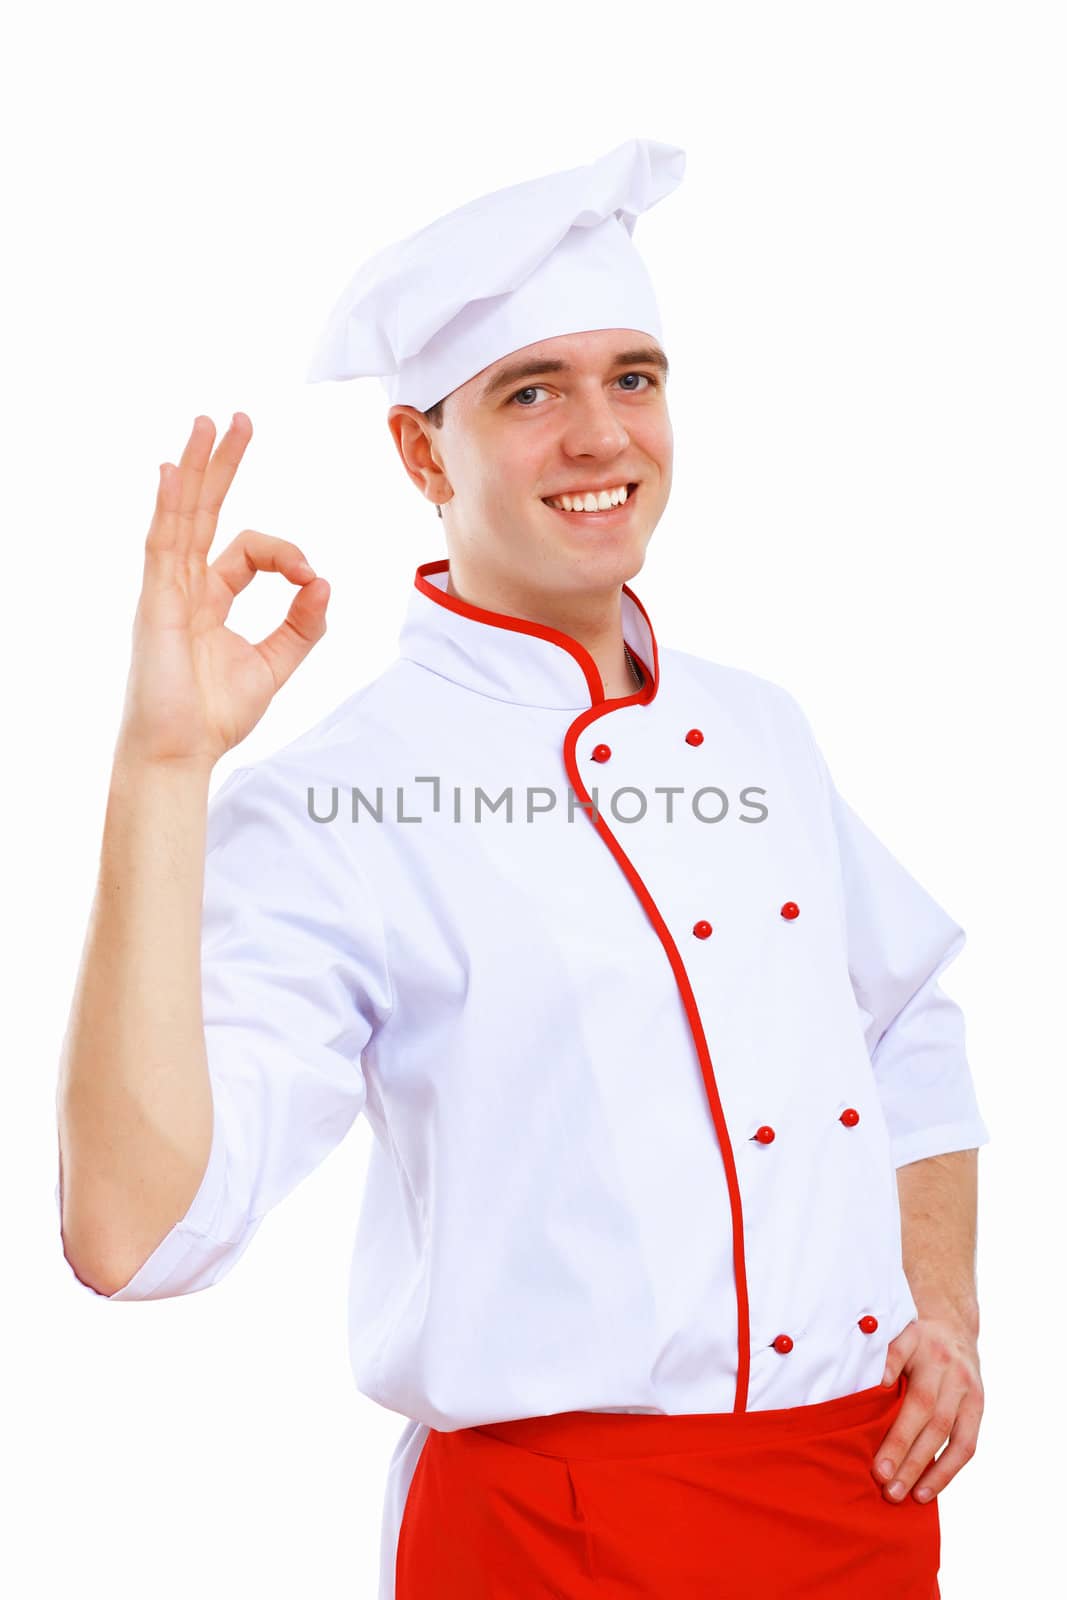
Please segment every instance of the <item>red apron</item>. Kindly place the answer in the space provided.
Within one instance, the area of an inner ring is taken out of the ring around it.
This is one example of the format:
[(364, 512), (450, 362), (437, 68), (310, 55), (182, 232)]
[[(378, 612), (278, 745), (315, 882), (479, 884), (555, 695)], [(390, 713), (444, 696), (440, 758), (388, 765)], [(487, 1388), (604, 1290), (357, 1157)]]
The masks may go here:
[(427, 1434), (409, 1489), (398, 1539), (395, 1600), (860, 1600), (939, 1600), (940, 1541), (938, 1501), (889, 1503), (873, 1471), (875, 1455), (905, 1396), (904, 1374), (893, 1388), (882, 1385), (821, 1403), (775, 1410), (698, 1414), (570, 1412)]

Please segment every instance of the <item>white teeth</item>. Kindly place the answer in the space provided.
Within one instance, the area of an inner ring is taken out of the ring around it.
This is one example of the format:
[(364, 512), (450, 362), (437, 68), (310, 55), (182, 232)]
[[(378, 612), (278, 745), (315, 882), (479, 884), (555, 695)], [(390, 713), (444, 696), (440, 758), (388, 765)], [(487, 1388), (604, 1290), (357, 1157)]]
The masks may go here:
[(567, 494), (547, 501), (550, 506), (569, 511), (588, 511), (605, 510), (627, 501), (628, 491), (626, 484), (612, 489), (597, 493), (589, 492), (573, 496)]

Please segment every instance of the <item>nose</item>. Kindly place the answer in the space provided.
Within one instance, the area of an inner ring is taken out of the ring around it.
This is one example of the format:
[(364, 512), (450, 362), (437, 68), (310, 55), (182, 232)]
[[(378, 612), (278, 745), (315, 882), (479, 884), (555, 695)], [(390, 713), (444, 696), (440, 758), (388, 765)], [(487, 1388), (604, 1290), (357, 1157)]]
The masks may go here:
[(598, 386), (589, 393), (575, 396), (568, 404), (562, 444), (565, 454), (575, 457), (602, 457), (608, 459), (615, 457), (628, 445), (629, 435), (623, 421), (609, 399)]

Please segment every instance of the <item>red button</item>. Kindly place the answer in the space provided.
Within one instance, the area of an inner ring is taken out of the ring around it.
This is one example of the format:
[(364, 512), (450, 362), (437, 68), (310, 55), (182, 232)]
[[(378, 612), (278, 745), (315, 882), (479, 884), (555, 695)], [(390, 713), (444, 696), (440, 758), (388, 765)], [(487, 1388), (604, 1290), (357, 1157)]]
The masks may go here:
[(774, 1140), (775, 1136), (775, 1132), (773, 1128), (767, 1125), (762, 1125), (756, 1132), (753, 1137), (763, 1144), (768, 1144)]
[(799, 914), (799, 906), (794, 902), (790, 901), (785, 903), (781, 908), (781, 914), (783, 918), (790, 920), (795, 919)]
[(845, 1126), (852, 1127), (856, 1125), (860, 1119), (858, 1111), (853, 1108), (846, 1108), (841, 1114), (839, 1119)]
[(699, 746), (703, 741), (703, 735), (701, 730), (695, 728), (688, 731), (686, 735), (686, 742), (693, 746)]
[(793, 1340), (786, 1334), (779, 1334), (773, 1342), (773, 1347), (780, 1353), (789, 1353), (793, 1347)]
[(874, 1333), (878, 1326), (878, 1320), (872, 1315), (866, 1315), (859, 1320), (858, 1327), (866, 1334)]
[(701, 920), (696, 923), (692, 930), (695, 936), (702, 939), (709, 937), (713, 930), (712, 926), (707, 920)]
[(605, 744), (597, 744), (591, 753), (592, 759), (599, 762), (603, 762), (610, 758), (611, 752), (610, 747)]

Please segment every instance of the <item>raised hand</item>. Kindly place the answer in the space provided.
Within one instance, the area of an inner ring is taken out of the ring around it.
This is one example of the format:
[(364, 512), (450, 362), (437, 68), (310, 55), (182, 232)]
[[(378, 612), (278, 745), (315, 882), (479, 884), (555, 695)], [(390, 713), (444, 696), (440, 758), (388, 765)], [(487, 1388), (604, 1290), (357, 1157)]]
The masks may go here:
[[(242, 530), (210, 565), (207, 560), (221, 507), (252, 434), (251, 420), (240, 411), (212, 455), (215, 430), (210, 417), (197, 416), (178, 465), (162, 464), (154, 516), (146, 539), (143, 584), (133, 626), (133, 650), (116, 754), (142, 762), (210, 766), (249, 734), (283, 684), (325, 632), (329, 584), (315, 575), (300, 549), (291, 542), (249, 529)], [(225, 625), (234, 598), (259, 571), (278, 571), (299, 588), (283, 622), (260, 642), (251, 643)]]

